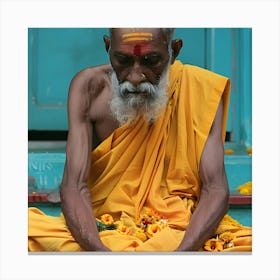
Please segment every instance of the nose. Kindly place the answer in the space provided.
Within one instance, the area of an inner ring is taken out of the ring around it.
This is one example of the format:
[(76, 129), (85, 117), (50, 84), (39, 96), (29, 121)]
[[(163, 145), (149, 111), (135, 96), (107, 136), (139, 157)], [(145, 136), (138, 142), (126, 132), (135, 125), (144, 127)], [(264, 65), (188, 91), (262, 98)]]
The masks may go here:
[(136, 65), (135, 64), (129, 72), (127, 77), (127, 81), (131, 82), (135, 87), (141, 83), (146, 80), (146, 76), (145, 75), (139, 66)]

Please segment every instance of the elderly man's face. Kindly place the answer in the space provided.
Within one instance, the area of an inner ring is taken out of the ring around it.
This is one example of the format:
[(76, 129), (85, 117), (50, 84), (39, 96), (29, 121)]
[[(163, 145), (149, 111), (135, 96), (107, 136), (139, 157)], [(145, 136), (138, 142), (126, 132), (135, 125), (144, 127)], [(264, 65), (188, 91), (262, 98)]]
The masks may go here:
[[(110, 39), (105, 36), (104, 38), (106, 49), (109, 53), (112, 67), (111, 80), (113, 96), (110, 105), (113, 116), (122, 124), (128, 122), (132, 122), (141, 116), (149, 123), (154, 122), (162, 111), (166, 106), (168, 98), (167, 91), (169, 79), (169, 67), (179, 52), (181, 47), (181, 40), (176, 40), (169, 47), (166, 36), (161, 29), (146, 29), (133, 28), (129, 29), (115, 29)], [(170, 53), (172, 48), (173, 55)]]
[(135, 29), (130, 28), (126, 29), (115, 29), (113, 33), (109, 53), (112, 66), (120, 83), (127, 81), (135, 85), (137, 85), (143, 82), (149, 82), (153, 84), (158, 84), (161, 75), (166, 68), (170, 59), (170, 54), (169, 56), (167, 39), (163, 32), (159, 29), (147, 29), (149, 28)]

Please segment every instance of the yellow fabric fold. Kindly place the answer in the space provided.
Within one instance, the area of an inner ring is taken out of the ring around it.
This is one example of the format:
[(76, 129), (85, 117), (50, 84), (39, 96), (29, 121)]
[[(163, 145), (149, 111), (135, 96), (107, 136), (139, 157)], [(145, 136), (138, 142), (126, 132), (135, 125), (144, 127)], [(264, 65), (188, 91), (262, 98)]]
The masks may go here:
[(59, 217), (55, 217), (46, 215), (38, 209), (31, 206), (28, 210), (28, 221), (29, 219), (28, 228), (28, 250), (30, 251), (37, 252), (42, 251), (57, 252), (61, 251), (68, 252), (82, 251), (82, 249), (75, 240), (72, 236), (68, 228), (62, 215)]
[[(189, 65), (183, 65), (180, 61), (176, 61), (170, 68), (170, 83), (168, 91), (169, 101), (167, 106), (155, 123), (150, 125), (140, 118), (132, 125), (124, 125), (115, 131), (92, 152), (92, 163), (88, 186), (91, 192), (93, 211), (97, 218), (104, 214), (111, 214), (115, 221), (122, 221), (126, 226), (131, 228), (130, 234), (123, 234), (114, 229), (101, 232), (100, 236), (105, 245), (113, 251), (174, 251), (179, 245), (199, 199), (200, 191), (200, 183), (198, 173), (200, 158), (218, 107), (222, 95), (224, 103), (223, 140), (225, 136), (227, 114), (229, 99), (229, 79), (201, 68)], [(63, 234), (66, 240), (72, 240), (66, 227), (62, 216), (49, 221), (53, 237), (41, 237), (48, 228), (43, 220), (49, 220), (42, 213), (36, 214), (34, 209), (30, 211), (29, 222), (29, 236), (33, 243), (29, 249), (49, 248), (41, 243), (62, 233), (52, 229), (56, 226), (64, 229)], [(169, 225), (144, 242), (134, 235), (136, 222), (146, 209), (151, 209), (155, 210), (167, 219)], [(228, 222), (219, 226), (220, 233), (230, 230), (242, 229), (242, 225), (232, 224)], [(243, 241), (239, 244), (250, 246), (250, 242)], [(73, 251), (79, 250), (79, 246), (73, 244)], [(39, 232), (35, 231), (35, 226), (43, 228)], [(63, 249), (61, 243), (59, 249)], [(40, 220), (44, 225), (39, 224)]]

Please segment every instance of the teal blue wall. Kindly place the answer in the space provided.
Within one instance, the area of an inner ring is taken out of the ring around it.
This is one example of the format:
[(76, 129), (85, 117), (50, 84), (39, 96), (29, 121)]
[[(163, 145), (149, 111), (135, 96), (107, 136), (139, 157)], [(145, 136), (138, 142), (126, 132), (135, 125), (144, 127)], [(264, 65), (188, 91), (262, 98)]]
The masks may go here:
[[(73, 76), (79, 71), (84, 68), (100, 64), (108, 63), (108, 59), (103, 42), (103, 35), (108, 34), (108, 30), (104, 28), (29, 28), (28, 34), (28, 130), (67, 130), (67, 97), (69, 84)], [(251, 106), (252, 102), (251, 83), (251, 29), (243, 28), (177, 28), (175, 32), (175, 38), (182, 38), (184, 43), (183, 48), (178, 58), (183, 62), (196, 65), (213, 71), (231, 78), (231, 99), (227, 127), (227, 131), (231, 133), (230, 142), (235, 145), (251, 146), (252, 140), (251, 129), (252, 125)]]

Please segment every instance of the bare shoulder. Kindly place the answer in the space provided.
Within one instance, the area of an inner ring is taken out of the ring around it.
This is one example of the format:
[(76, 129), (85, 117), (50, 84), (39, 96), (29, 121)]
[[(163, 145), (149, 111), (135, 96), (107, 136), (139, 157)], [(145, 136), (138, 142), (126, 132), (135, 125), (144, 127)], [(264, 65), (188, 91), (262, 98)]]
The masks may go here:
[(107, 65), (101, 65), (93, 67), (90, 67), (82, 70), (75, 75), (71, 81), (70, 88), (70, 89), (73, 88), (79, 90), (77, 91), (95, 95), (99, 93), (104, 87), (107, 82), (108, 84), (108, 79), (111, 68), (109, 64), (105, 64)]
[(107, 103), (111, 95), (110, 75), (111, 69), (111, 65), (99, 65), (101, 66), (92, 67), (84, 69), (76, 74), (71, 81), (69, 91), (68, 98), (69, 116), (78, 114), (85, 117), (89, 120), (94, 121), (100, 116), (100, 112), (104, 111)]
[(119, 126), (118, 122), (112, 116), (110, 108), (110, 102), (112, 95), (111, 80), (110, 76), (112, 70), (110, 65), (100, 65), (102, 66), (93, 67), (85, 69), (76, 74), (71, 82), (68, 99), (69, 125), (77, 120), (85, 120), (89, 123), (93, 124), (95, 130), (97, 141), (102, 141)]

